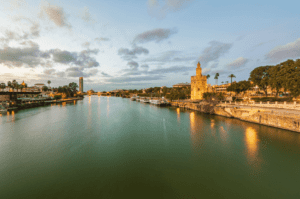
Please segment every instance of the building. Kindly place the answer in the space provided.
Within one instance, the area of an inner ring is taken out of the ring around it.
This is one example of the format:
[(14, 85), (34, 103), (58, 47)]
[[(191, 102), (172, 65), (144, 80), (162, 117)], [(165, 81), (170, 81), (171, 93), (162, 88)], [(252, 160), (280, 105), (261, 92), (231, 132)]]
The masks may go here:
[(80, 77), (79, 80), (79, 92), (82, 93), (83, 93), (83, 77)]
[(173, 85), (173, 88), (180, 88), (187, 87), (191, 87), (191, 84), (186, 82), (187, 83), (180, 83)]
[(206, 92), (207, 92), (207, 77), (202, 75), (202, 71), (201, 67), (200, 62), (198, 62), (196, 70), (196, 76), (192, 76), (191, 79), (191, 98), (192, 100), (203, 99), (203, 93)]

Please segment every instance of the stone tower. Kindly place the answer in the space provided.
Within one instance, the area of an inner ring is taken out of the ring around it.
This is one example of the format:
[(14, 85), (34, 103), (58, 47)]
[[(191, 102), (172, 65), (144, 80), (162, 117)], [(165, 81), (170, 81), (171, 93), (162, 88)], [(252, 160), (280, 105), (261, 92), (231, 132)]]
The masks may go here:
[(206, 92), (207, 92), (207, 78), (206, 76), (202, 76), (202, 71), (200, 62), (198, 62), (196, 70), (196, 76), (192, 76), (191, 79), (191, 98), (192, 100), (203, 99), (203, 93)]
[(83, 77), (80, 77), (79, 80), (79, 90), (82, 94), (83, 92)]

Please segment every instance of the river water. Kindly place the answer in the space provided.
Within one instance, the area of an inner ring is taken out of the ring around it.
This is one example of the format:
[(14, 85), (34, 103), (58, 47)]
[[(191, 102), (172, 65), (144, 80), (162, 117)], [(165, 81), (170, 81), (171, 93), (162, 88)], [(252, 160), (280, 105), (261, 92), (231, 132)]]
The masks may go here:
[(23, 110), (0, 115), (0, 198), (7, 199), (20, 198), (24, 199), (65, 198), (109, 198), (153, 199), (168, 198), (172, 199), (191, 198), (300, 198), (300, 134), (293, 132), (245, 122), (239, 120), (168, 107), (162, 108), (121, 98), (92, 96), (77, 102)]

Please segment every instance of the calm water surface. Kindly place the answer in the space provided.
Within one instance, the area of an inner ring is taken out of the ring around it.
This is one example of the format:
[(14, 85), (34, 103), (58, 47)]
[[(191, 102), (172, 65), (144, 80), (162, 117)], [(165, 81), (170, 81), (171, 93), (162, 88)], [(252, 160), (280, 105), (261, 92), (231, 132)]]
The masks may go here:
[(243, 122), (239, 120), (182, 110), (178, 108), (161, 108), (120, 98), (91, 96), (80, 101), (69, 104), (56, 105), (13, 112), (0, 115), (0, 198), (6, 199), (15, 198), (29, 199), (56, 198), (149, 198), (153, 199), (166, 198), (174, 199), (189, 198), (300, 198), (300, 134), (289, 131)]

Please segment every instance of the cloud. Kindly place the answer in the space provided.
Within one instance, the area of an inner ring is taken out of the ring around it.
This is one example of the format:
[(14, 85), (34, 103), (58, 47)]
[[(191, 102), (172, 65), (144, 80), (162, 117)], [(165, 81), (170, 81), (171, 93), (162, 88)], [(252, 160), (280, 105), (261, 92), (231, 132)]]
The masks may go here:
[(56, 75), (58, 77), (64, 77), (65, 76), (65, 72), (57, 72)]
[(116, 83), (125, 83), (132, 82), (149, 81), (160, 80), (164, 78), (164, 76), (162, 75), (152, 76), (152, 75), (150, 76), (146, 76), (130, 77), (114, 77), (107, 80), (107, 82)]
[(172, 50), (173, 51), (168, 51), (160, 53), (155, 56), (150, 57), (143, 60), (143, 62), (155, 62), (161, 64), (173, 62), (181, 62), (192, 61), (198, 58), (196, 56), (186, 55), (182, 55), (182, 51), (178, 51)]
[(105, 77), (112, 77), (112, 76), (104, 72), (101, 72), (101, 75)]
[(173, 67), (161, 68), (152, 70), (147, 72), (147, 74), (161, 74), (174, 73), (178, 73), (185, 72), (190, 70), (194, 70), (197, 68), (193, 67), (179, 66), (171, 66)]
[(131, 60), (137, 58), (136, 55), (138, 55), (145, 54), (145, 55), (149, 54), (149, 50), (145, 48), (136, 46), (133, 46), (135, 47), (131, 50), (130, 50), (126, 48), (120, 48), (118, 51), (118, 55), (119, 55), (125, 60)]
[(107, 41), (111, 41), (109, 40), (111, 39), (102, 37), (98, 37), (94, 39), (94, 40), (98, 42)]
[(42, 4), (43, 4), (41, 7), (40, 16), (43, 17), (45, 13), (45, 15), (49, 18), (47, 19), (51, 20), (56, 26), (61, 27), (66, 27), (71, 28), (71, 25), (67, 22), (66, 15), (62, 7), (57, 6), (53, 5), (52, 5), (46, 1), (43, 1)]
[(144, 65), (141, 65), (142, 70), (147, 71), (149, 68), (150, 67), (146, 64), (142, 64)]
[(82, 68), (78, 67), (71, 67), (67, 69), (66, 70), (67, 76), (70, 77), (87, 77), (94, 76), (98, 73), (98, 69), (92, 69), (87, 72), (84, 72)]
[(138, 70), (139, 63), (138, 65), (138, 63), (134, 61), (131, 61), (126, 64), (130, 67), (131, 70)]
[(212, 41), (208, 44), (210, 44), (210, 46), (204, 49), (201, 56), (200, 56), (198, 60), (199, 60), (204, 67), (210, 62), (213, 61), (218, 61), (219, 58), (223, 55), (227, 53), (231, 48), (233, 44), (231, 43), (224, 43), (216, 41)]
[[(4, 37), (0, 38), (0, 42), (1, 42), (7, 45), (12, 41), (22, 42), (22, 41), (30, 39), (35, 39), (39, 37), (40, 35), (40, 25), (36, 22), (24, 17), (15, 17), (13, 21), (19, 25), (20, 29), (18, 30), (13, 31), (11, 30), (4, 30)], [(26, 24), (26, 27), (23, 27), (24, 24)]]
[(274, 62), (278, 62), (284, 60), (284, 59), (297, 58), (300, 56), (300, 38), (299, 38), (293, 42), (286, 44), (287, 45), (278, 46), (274, 48), (268, 53), (265, 56), (266, 59), (269, 59)]
[(59, 49), (53, 49), (46, 51), (40, 51), (38, 44), (31, 41), (27, 41), (20, 44), (26, 46), (22, 48), (20, 47), (13, 48), (11, 47), (5, 47), (2, 49), (0, 49), (0, 63), (12, 68), (15, 67), (20, 67), (24, 66), (33, 68), (39, 66), (46, 67), (50, 67), (56, 63), (80, 67), (81, 69), (88, 68), (98, 67), (99, 63), (91, 56), (96, 54), (100, 51), (96, 49), (92, 50), (90, 49), (77, 52), (63, 51)]
[(88, 23), (92, 21), (91, 15), (89, 11), (89, 8), (85, 6), (84, 6), (82, 11), (81, 12), (81, 17), (84, 21)]
[(31, 67), (35, 67), (42, 63), (42, 62), (41, 58), (45, 55), (40, 51), (38, 46), (32, 46), (34, 47), (16, 48), (6, 47), (2, 49), (0, 49), (0, 63), (12, 68), (13, 67), (20, 67), (24, 65)]
[(245, 64), (249, 62), (249, 59), (243, 58), (244, 57), (240, 57), (238, 58), (232, 62), (228, 64), (227, 65), (228, 68), (231, 69), (237, 69), (242, 67), (246, 65)]
[(46, 69), (45, 71), (44, 69), (44, 74), (49, 75), (55, 74), (55, 71), (57, 70), (53, 69)]
[(82, 47), (87, 48), (89, 48), (91, 44), (90, 42), (84, 42), (83, 44), (82, 42)]
[(158, 0), (148, 0), (147, 4), (148, 6), (148, 10), (149, 14), (159, 19), (163, 19), (169, 12), (174, 12), (179, 11), (183, 9), (189, 5), (193, 0), (164, 0), (162, 5), (159, 4)]
[(92, 50), (88, 49), (89, 50), (84, 50), (78, 53), (78, 52), (63, 51), (59, 49), (54, 49), (47, 52), (51, 55), (52, 55), (53, 59), (54, 62), (64, 64), (72, 64), (78, 66), (79, 66), (82, 68), (87, 68), (98, 67), (99, 65), (99, 63), (94, 59), (96, 58), (91, 57), (92, 54), (96, 54), (100, 51), (96, 49)]
[(164, 40), (169, 38), (172, 35), (177, 33), (178, 32), (177, 29), (173, 28), (174, 29), (163, 29), (159, 28), (161, 29), (155, 29), (148, 31), (142, 32), (144, 33), (139, 34), (134, 38), (133, 43), (145, 43), (153, 41), (157, 43), (158, 43)]

